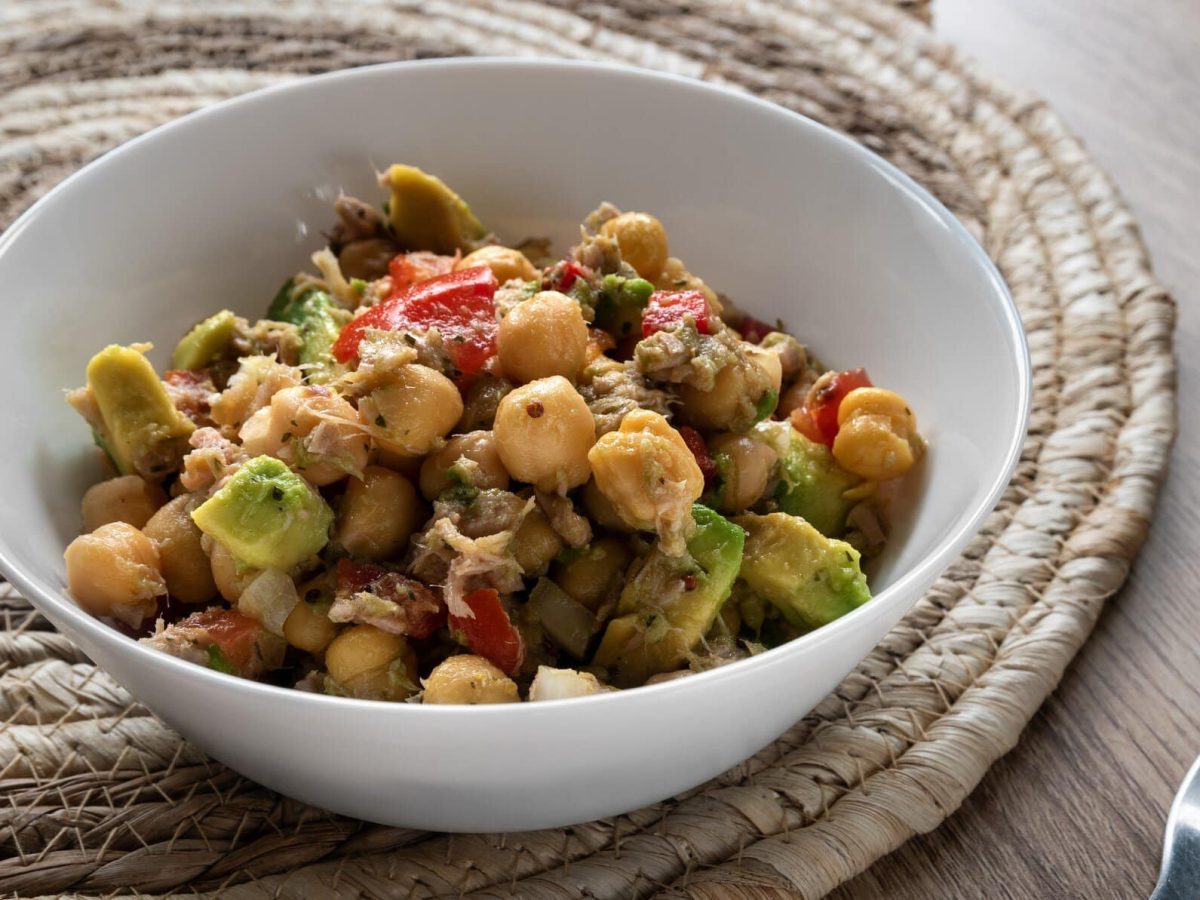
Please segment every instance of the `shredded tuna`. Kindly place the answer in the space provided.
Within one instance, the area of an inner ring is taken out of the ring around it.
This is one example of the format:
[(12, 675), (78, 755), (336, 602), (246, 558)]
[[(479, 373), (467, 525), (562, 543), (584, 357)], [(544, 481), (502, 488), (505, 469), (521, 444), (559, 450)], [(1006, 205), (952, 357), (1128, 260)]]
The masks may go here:
[(267, 406), (276, 392), (285, 388), (299, 385), (303, 381), (300, 369), (281, 363), (269, 356), (245, 356), (240, 360), (238, 371), (232, 375), (226, 389), (211, 402), (211, 418), (217, 425), (230, 427), (236, 430), (257, 411)]
[(442, 606), (433, 592), (416, 582), (406, 579), (411, 586), (409, 595), (402, 604), (369, 591), (361, 591), (351, 594), (338, 594), (328, 613), (329, 619), (336, 623), (368, 624), (390, 633), (404, 636), (411, 633), (414, 625), (437, 613)]
[(537, 503), (553, 529), (570, 548), (579, 549), (588, 545), (592, 538), (592, 529), (588, 519), (576, 511), (570, 498), (556, 494), (537, 492), (536, 497)]
[(198, 426), (206, 426), (211, 424), (210, 412), (211, 404), (217, 393), (212, 380), (207, 374), (181, 370), (170, 370), (164, 373), (163, 381), (167, 392), (177, 410)]
[(298, 365), (302, 341), (298, 328), (293, 324), (264, 319), (250, 325), (248, 321), (240, 317), (235, 320), (235, 329), (232, 345), (238, 357), (257, 356), (273, 357), (286, 366)]
[[(435, 517), (425, 532), (414, 539), (415, 553), (409, 572), (425, 583), (441, 582), (445, 601), (451, 615), (473, 617), (470, 608), (462, 599), (473, 590), (490, 587), (502, 593), (509, 593), (523, 589), (522, 571), (512, 552), (513, 538), (516, 530), (536, 503), (532, 498), (524, 502), (514, 516), (510, 503), (496, 497), (495, 511), (504, 510), (506, 528), (490, 533), (481, 533), (483, 522), (476, 522), (476, 529), (467, 529), (481, 536), (471, 537), (458, 527), (468, 521), (467, 513), (439, 504), (435, 509)], [(486, 524), (493, 526), (501, 524), (501, 519), (497, 518)], [(507, 492), (495, 491), (481, 493), (502, 495)]]
[(668, 394), (649, 386), (632, 361), (621, 363), (602, 356), (591, 364), (584, 373), (584, 379), (579, 389), (594, 417), (597, 438), (618, 428), (621, 421), (627, 413), (639, 408), (650, 410), (670, 417)]
[(90, 386), (86, 386), (71, 390), (66, 393), (66, 399), (69, 405), (79, 413), (92, 428), (98, 431), (103, 429), (103, 419)]
[[(157, 619), (155, 633), (140, 641), (155, 649), (204, 667), (209, 664), (209, 648), (216, 643), (206, 627), (194, 624), (190, 617), (179, 622), (167, 625), (162, 618)], [(282, 664), (286, 645), (282, 639), (261, 629), (244, 667), (239, 667), (236, 674), (246, 678), (255, 678), (267, 671), (277, 668)]]
[(378, 210), (369, 204), (354, 197), (342, 194), (338, 197), (334, 204), (335, 212), (339, 220), (329, 236), (331, 245), (338, 248), (341, 244), (353, 241), (384, 237), (386, 233), (382, 216)]
[(478, 430), (488, 430), (492, 428), (499, 403), (514, 387), (510, 381), (490, 375), (485, 375), (478, 378), (468, 390), (464, 398), (464, 412), (455, 431), (463, 433)]
[(321, 279), (328, 293), (345, 308), (354, 309), (359, 303), (359, 295), (344, 276), (342, 272), (337, 258), (328, 246), (314, 253), (311, 258), (314, 265), (321, 273)]
[(852, 507), (847, 516), (847, 533), (844, 539), (857, 549), (865, 557), (877, 556), (886, 543), (886, 523), (877, 502), (872, 498), (861, 502)]
[(740, 340), (731, 329), (720, 327), (711, 335), (700, 334), (693, 323), (685, 320), (669, 328), (657, 332), (637, 343), (634, 354), (637, 369), (650, 380), (674, 384), (687, 382), (703, 392), (713, 389), (717, 372), (729, 365), (746, 363)]
[(193, 432), (189, 439), (189, 443), (193, 450), (184, 457), (180, 484), (189, 492), (206, 491), (233, 473), (248, 457), (239, 445), (227, 439), (213, 427), (202, 427)]

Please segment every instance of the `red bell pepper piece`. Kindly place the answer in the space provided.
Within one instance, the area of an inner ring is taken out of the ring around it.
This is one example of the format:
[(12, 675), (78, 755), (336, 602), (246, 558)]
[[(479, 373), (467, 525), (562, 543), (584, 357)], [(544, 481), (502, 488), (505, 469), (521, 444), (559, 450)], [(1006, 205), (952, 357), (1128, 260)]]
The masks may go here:
[(464, 374), (475, 374), (495, 352), (496, 323), (493, 299), (498, 282), (489, 267), (479, 266), (452, 272), (414, 284), (361, 314), (344, 327), (332, 350), (333, 357), (344, 364), (357, 355), (359, 345), (369, 329), (423, 333), (433, 328), (437, 329), (454, 364)]
[(518, 629), (514, 626), (500, 601), (498, 592), (492, 588), (476, 590), (462, 598), (473, 613), (473, 617), (449, 615), (450, 628), (461, 636), (466, 645), (475, 653), (487, 659), (509, 675), (515, 675), (519, 670), (525, 658), (524, 642)]
[(691, 452), (704, 478), (706, 484), (711, 483), (716, 477), (718, 473), (716, 464), (703, 438), (696, 429), (689, 426), (682, 426), (677, 429)]
[(429, 637), (446, 622), (446, 609), (440, 598), (425, 584), (378, 565), (341, 558), (336, 566), (336, 592), (339, 597), (366, 591), (395, 604), (401, 609), (395, 616), (405, 635), (415, 639), (423, 639)]
[(818, 443), (825, 443), (824, 435), (818, 430), (807, 408), (802, 406), (794, 409), (790, 415), (790, 420), (793, 427), (809, 440)]
[(399, 254), (390, 261), (388, 268), (392, 283), (390, 296), (394, 296), (414, 284), (452, 272), (461, 256), (445, 256), (426, 251)]
[(543, 289), (564, 292), (569, 291), (578, 278), (590, 278), (590, 271), (573, 260), (565, 259), (554, 265), (546, 274), (543, 280)]
[(824, 385), (819, 384), (811, 403), (806, 403), (803, 411), (811, 422), (811, 429), (807, 430), (802, 417), (799, 425), (794, 411), (792, 421), (794, 426), (812, 440), (831, 446), (839, 430), (838, 419), (838, 409), (845, 396), (853, 390), (873, 385), (864, 368), (836, 372)]
[(687, 317), (692, 318), (700, 334), (711, 334), (708, 306), (704, 295), (701, 291), (689, 290), (687, 291), (656, 291), (652, 293), (642, 316), (642, 329), (643, 337), (648, 337), (658, 331), (669, 327)]

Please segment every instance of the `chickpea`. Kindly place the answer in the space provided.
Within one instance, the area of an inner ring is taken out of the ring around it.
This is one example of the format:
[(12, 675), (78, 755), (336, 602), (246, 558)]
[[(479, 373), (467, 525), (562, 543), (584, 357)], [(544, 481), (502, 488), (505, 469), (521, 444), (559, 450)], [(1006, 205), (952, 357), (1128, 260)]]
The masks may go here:
[(581, 492), (581, 500), (587, 517), (596, 524), (609, 529), (619, 531), (627, 531), (631, 530), (629, 525), (620, 517), (611, 501), (601, 491), (593, 478), (586, 483)]
[(427, 704), (481, 704), (519, 702), (519, 694), (515, 682), (489, 661), (477, 655), (463, 654), (448, 658), (436, 666), (424, 681), (423, 702)]
[(535, 576), (544, 574), (552, 561), (563, 548), (563, 542), (540, 509), (535, 508), (528, 513), (515, 533), (513, 543), (513, 555), (525, 576)]
[(810, 385), (805, 379), (801, 378), (791, 384), (781, 394), (776, 410), (776, 415), (782, 417), (789, 417), (793, 411), (805, 408)]
[(808, 358), (806, 348), (802, 344), (789, 334), (782, 332), (774, 331), (767, 334), (761, 341), (758, 346), (774, 353), (779, 357), (781, 366), (781, 375), (784, 380), (790, 380), (796, 377), (805, 366)]
[(680, 434), (658, 413), (639, 409), (625, 415), (618, 430), (603, 435), (591, 450), (589, 456), (597, 486), (612, 503), (620, 517), (629, 525), (638, 529), (658, 532), (665, 552), (673, 556), (683, 553), (685, 537), (691, 525), (691, 505), (703, 492), (704, 478), (695, 459)]
[(513, 380), (526, 383), (558, 374), (574, 382), (587, 357), (588, 330), (579, 304), (563, 294), (551, 291), (543, 291), (516, 305), (499, 324), (497, 336), (497, 349), (501, 365), (506, 375)]
[(328, 576), (321, 576), (302, 585), (299, 590), (301, 600), (292, 610), (283, 624), (283, 634), (289, 645), (313, 654), (323, 652), (337, 635), (338, 626), (329, 619), (328, 614), (331, 604)]
[(623, 575), (632, 555), (625, 542), (611, 537), (606, 537), (597, 540), (568, 562), (558, 568), (554, 578), (556, 582), (564, 591), (589, 610), (596, 611), (608, 595), (615, 582)]
[(143, 533), (154, 542), (159, 554), (161, 570), (169, 595), (183, 603), (202, 603), (215, 598), (217, 591), (209, 558), (202, 546), (202, 533), (192, 520), (190, 514), (197, 504), (198, 496), (182, 495), (175, 498), (158, 510), (145, 525)]
[(111, 616), (135, 627), (156, 610), (156, 598), (167, 593), (165, 582), (159, 569), (158, 552), (152, 541), (136, 528), (124, 522), (112, 522), (102, 526), (92, 533), (78, 537), (69, 544), (64, 554), (69, 590), (81, 607), (96, 616)]
[(91, 533), (103, 525), (115, 522), (124, 522), (136, 528), (142, 528), (160, 506), (166, 503), (167, 498), (161, 487), (135, 475), (127, 475), (106, 480), (94, 485), (85, 493), (82, 504), (83, 533)]
[(398, 473), (379, 466), (368, 466), (363, 472), (363, 479), (351, 479), (342, 502), (333, 540), (352, 556), (370, 560), (380, 560), (399, 556), (405, 549), (410, 538), (424, 520), (427, 510), (409, 479)]
[(710, 440), (710, 449), (717, 461), (721, 477), (718, 506), (719, 511), (729, 513), (741, 512), (755, 503), (764, 493), (778, 457), (775, 451), (765, 443), (743, 434), (725, 433)]
[(391, 260), (396, 254), (396, 248), (391, 240), (383, 238), (368, 238), (349, 242), (343, 246), (338, 256), (339, 268), (346, 279), (358, 278), (367, 281), (374, 281), (388, 274), (388, 267)]
[(431, 501), (456, 483), (448, 477), (448, 470), (461, 459), (465, 458), (475, 464), (472, 468), (472, 484), (479, 489), (506, 489), (509, 484), (509, 476), (500, 458), (493, 432), (478, 430), (449, 438), (443, 448), (429, 455), (420, 468), (420, 486), (422, 494)]
[(839, 429), (832, 448), (834, 459), (844, 469), (869, 480), (880, 481), (898, 477), (907, 473), (915, 462), (920, 448), (915, 417), (904, 398), (894, 392), (877, 388), (858, 388), (848, 393), (838, 407)]
[(766, 381), (769, 390), (773, 391), (777, 397), (781, 389), (782, 384), (783, 366), (781, 355), (773, 350), (756, 345), (744, 342), (742, 348), (751, 362), (762, 374)]
[(253, 414), (242, 426), (239, 433), (243, 447), (250, 456), (269, 455), (284, 461), (316, 487), (331, 484), (361, 470), (368, 463), (369, 437), (357, 420), (357, 412), (347, 400), (322, 386), (303, 385), (283, 389), (274, 394), (269, 405)]
[(554, 376), (531, 382), (508, 393), (499, 404), (494, 425), (495, 437), (500, 458), (514, 479), (532, 484), (542, 491), (562, 493), (585, 482), (591, 473), (588, 453), (595, 441), (595, 422), (587, 404), (565, 377)]
[(375, 463), (390, 470), (397, 472), (414, 481), (418, 478), (423, 461), (422, 457), (402, 456), (380, 448), (375, 454)]
[(400, 700), (417, 691), (417, 657), (403, 637), (389, 633), (370, 625), (357, 625), (343, 631), (329, 643), (324, 654), (328, 675), (346, 694), (365, 699)]
[(669, 255), (667, 236), (662, 224), (655, 216), (640, 212), (627, 212), (605, 222), (601, 229), (601, 234), (617, 240), (622, 258), (632, 266), (642, 278), (653, 281), (662, 273)]
[(235, 558), (230, 550), (223, 545), (214, 541), (209, 552), (211, 571), (217, 589), (221, 596), (231, 604), (235, 604), (245, 589), (260, 573), (258, 569), (245, 565)]
[[(588, 340), (585, 351), (585, 363), (589, 368), (602, 358), (607, 351), (613, 349), (616, 345), (614, 338), (605, 330), (598, 328), (588, 327)], [(593, 372), (590, 377), (594, 377), (599, 372)]]
[(745, 358), (730, 363), (717, 372), (712, 390), (702, 391), (688, 383), (680, 384), (679, 393), (687, 419), (696, 427), (707, 430), (743, 431), (749, 428), (760, 418), (761, 406), (768, 403), (773, 411), (781, 383), (782, 369), (778, 355), (744, 342), (741, 347)]
[(479, 266), (489, 266), (498, 283), (502, 285), (511, 280), (531, 281), (539, 276), (539, 271), (526, 256), (517, 250), (496, 245), (489, 245), (476, 250), (464, 257), (456, 264), (455, 269), (459, 270)]
[(435, 370), (419, 364), (409, 364), (401, 368), (392, 383), (378, 389), (359, 401), (359, 420), (367, 426), (380, 449), (402, 456), (419, 457), (428, 454), (439, 439), (451, 431), (463, 412), (462, 398), (453, 382)]

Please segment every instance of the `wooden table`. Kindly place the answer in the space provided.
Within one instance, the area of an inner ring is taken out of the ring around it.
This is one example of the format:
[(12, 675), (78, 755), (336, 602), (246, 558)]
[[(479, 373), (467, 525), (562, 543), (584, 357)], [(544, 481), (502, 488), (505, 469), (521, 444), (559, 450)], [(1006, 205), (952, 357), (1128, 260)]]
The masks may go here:
[(1200, 13), (1197, 0), (992, 0), (934, 0), (935, 30), (978, 60), (985, 71), (1045, 97), (1083, 139), (1124, 192), (1141, 223), (1159, 276), (1179, 301), (1180, 431), (1172, 465), (1150, 536), (1126, 588), (1109, 603), (1093, 635), (1014, 750), (994, 767), (957, 813), (930, 835), (917, 838), (832, 895), (839, 900), (871, 898), (1131, 898), (1147, 896), (1157, 877), (1166, 812), (1183, 775), (1200, 750), (1200, 438), (1195, 414), (1200, 383)]

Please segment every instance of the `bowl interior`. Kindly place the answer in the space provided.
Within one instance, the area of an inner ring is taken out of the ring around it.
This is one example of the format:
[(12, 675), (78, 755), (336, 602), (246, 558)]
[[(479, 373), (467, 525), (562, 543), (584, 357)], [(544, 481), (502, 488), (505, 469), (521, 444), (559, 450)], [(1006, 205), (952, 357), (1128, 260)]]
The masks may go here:
[(10, 475), (0, 513), (0, 555), (63, 616), (77, 616), (63, 596), (62, 548), (78, 532), (79, 498), (98, 473), (87, 429), (62, 400), (63, 389), (81, 384), (89, 356), (108, 342), (154, 341), (160, 368), (178, 336), (194, 321), (222, 307), (260, 317), (281, 280), (302, 267), (332, 222), (331, 201), (341, 191), (378, 201), (374, 172), (395, 160), (413, 163), (441, 176), (469, 200), (481, 219), (508, 241), (545, 234), (564, 250), (578, 234), (578, 221), (602, 200), (655, 213), (666, 225), (675, 256), (759, 318), (779, 317), (831, 367), (866, 366), (876, 383), (896, 389), (911, 401), (931, 450), (898, 509), (896, 533), (871, 580), (877, 594), (949, 545), (982, 511), (1007, 473), (1023, 423), (1028, 381), (1019, 329), (999, 279), (966, 233), (906, 179), (848, 142), (797, 116), (697, 84), (622, 70), (554, 64), (473, 61), (385, 67), (328, 77), (260, 94), (190, 117), (114, 153), (71, 180), (7, 233), (0, 244), (0, 283), (7, 286), (8, 327), (0, 330), (0, 375), (10, 386), (5, 415), (17, 438), (0, 443), (0, 464)]

